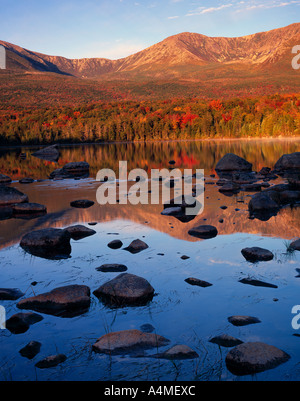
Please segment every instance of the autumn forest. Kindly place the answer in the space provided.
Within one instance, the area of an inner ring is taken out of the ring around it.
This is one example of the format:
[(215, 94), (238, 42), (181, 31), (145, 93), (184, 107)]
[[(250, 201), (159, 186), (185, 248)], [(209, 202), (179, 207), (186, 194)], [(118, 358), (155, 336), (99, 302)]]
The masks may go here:
[(142, 102), (132, 101), (101, 102), (71, 107), (54, 107), (36, 110), (6, 111), (0, 117), (0, 131), (1, 145), (68, 143), (115, 141), (131, 141), (177, 139), (196, 139), (215, 138), (300, 136), (300, 95), (292, 95), (272, 95), (254, 98), (215, 100), (206, 101), (198, 98), (190, 99), (176, 99), (161, 101), (146, 101)]

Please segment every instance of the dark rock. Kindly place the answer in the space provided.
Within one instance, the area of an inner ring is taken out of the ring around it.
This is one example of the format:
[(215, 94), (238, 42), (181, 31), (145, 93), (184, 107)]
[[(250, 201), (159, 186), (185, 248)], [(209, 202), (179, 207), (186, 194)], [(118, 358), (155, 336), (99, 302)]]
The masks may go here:
[(273, 259), (274, 257), (273, 253), (269, 250), (258, 247), (254, 247), (250, 248), (243, 248), (241, 252), (247, 261), (253, 262), (260, 261), (269, 261)]
[(106, 304), (113, 307), (119, 306), (144, 305), (151, 301), (154, 295), (154, 290), (148, 281), (141, 277), (131, 274), (126, 273), (122, 273), (115, 278), (99, 287), (99, 288), (92, 293)]
[(12, 180), (9, 176), (2, 174), (0, 174), (0, 184), (8, 184), (12, 182)]
[(46, 206), (36, 203), (21, 203), (13, 205), (12, 206), (13, 215), (16, 219), (17, 217), (21, 217), (24, 215), (34, 215), (37, 217), (39, 217), (47, 213), (47, 209)]
[(161, 353), (160, 353), (153, 355), (153, 357), (162, 359), (175, 360), (181, 360), (198, 358), (200, 356), (194, 350), (189, 347), (185, 345), (176, 345)]
[(190, 257), (186, 255), (182, 255), (181, 258), (182, 260), (186, 260), (190, 258)]
[(90, 305), (90, 288), (84, 285), (71, 285), (67, 286), (61, 287), (52, 290), (52, 291), (28, 298), (22, 300), (18, 302), (17, 307), (21, 309), (29, 309), (46, 314), (64, 317), (70, 317), (77, 316), (86, 312)]
[(74, 225), (76, 226), (71, 226), (64, 229), (66, 231), (70, 234), (71, 238), (75, 240), (79, 240), (86, 237), (96, 234), (96, 231), (82, 225)]
[(259, 172), (260, 175), (267, 175), (271, 172), (271, 168), (267, 167), (263, 167)]
[(67, 164), (61, 168), (55, 170), (50, 174), (50, 178), (54, 179), (57, 178), (63, 178), (61, 179), (70, 178), (85, 178), (89, 177), (89, 170), (90, 168), (88, 163), (83, 161), (81, 162), (72, 162)]
[(58, 145), (54, 144), (56, 145), (49, 146), (41, 149), (33, 153), (32, 155), (39, 158), (43, 160), (53, 161), (56, 162), (59, 158), (59, 156)]
[(250, 184), (246, 184), (242, 185), (241, 189), (243, 190), (241, 191), (250, 192), (256, 192), (261, 191), (262, 185), (263, 184), (256, 183), (252, 183)]
[(94, 202), (90, 200), (84, 199), (80, 199), (82, 200), (76, 200), (71, 202), (70, 205), (71, 207), (80, 208), (88, 208), (94, 205)]
[(15, 288), (0, 288), (0, 300), (16, 300), (20, 298), (24, 295), (19, 289)]
[(161, 215), (170, 216), (182, 216), (183, 214), (182, 208), (179, 206), (175, 206), (173, 207), (169, 207), (164, 209), (161, 213)]
[(258, 318), (250, 316), (235, 315), (228, 318), (228, 321), (235, 326), (244, 326), (246, 325), (260, 323), (260, 321)]
[(20, 178), (19, 183), (24, 184), (29, 184), (34, 182), (34, 179), (27, 177), (21, 179)]
[(278, 286), (258, 280), (248, 278), (244, 278), (238, 281), (242, 283), (254, 286), (262, 287), (273, 288), (278, 288)]
[(156, 329), (150, 324), (143, 324), (140, 328), (141, 331), (147, 333), (151, 333)]
[(293, 241), (289, 246), (290, 249), (300, 251), (300, 239), (296, 239), (298, 240)]
[(248, 343), (244, 343), (230, 350), (225, 359), (226, 365), (230, 372), (236, 375), (249, 375), (265, 371), (274, 368), (290, 359), (289, 355), (283, 351), (273, 346), (260, 342), (250, 342)]
[(120, 249), (123, 245), (122, 241), (118, 240), (114, 240), (110, 242), (106, 245), (110, 248), (115, 250), (116, 249)]
[(43, 318), (42, 316), (32, 312), (27, 312), (29, 313), (19, 313), (15, 314), (9, 318), (6, 322), (6, 329), (8, 329), (11, 333), (16, 334), (20, 334), (25, 332), (29, 329), (30, 325), (34, 324), (44, 319)]
[(280, 158), (276, 163), (274, 167), (274, 170), (278, 171), (293, 170), (300, 170), (300, 152), (294, 152), (296, 153), (286, 154), (280, 157)]
[(121, 264), (104, 264), (101, 266), (96, 268), (97, 271), (106, 272), (123, 272), (127, 271), (127, 267), (125, 265)]
[[(188, 222), (194, 219), (198, 214), (202, 207), (201, 203), (191, 195), (182, 195), (170, 200), (164, 204), (164, 211), (160, 214), (164, 215), (173, 216), (182, 222)], [(200, 195), (199, 193), (196, 195)]]
[(18, 352), (23, 356), (31, 360), (32, 359), (40, 352), (41, 344), (40, 342), (35, 341), (31, 341), (23, 348)]
[(27, 252), (33, 255), (49, 259), (60, 259), (65, 258), (69, 256), (71, 252), (70, 240), (71, 238), (70, 234), (66, 231), (61, 229), (51, 228), (33, 231), (25, 235), (20, 242), (20, 246)]
[(139, 239), (135, 239), (137, 240), (132, 241), (128, 247), (124, 248), (126, 250), (133, 254), (139, 253), (140, 252), (148, 248), (148, 246), (146, 243)]
[(300, 203), (300, 191), (297, 191), (288, 190), (280, 192), (279, 197), (281, 206), (282, 205), (286, 205), (288, 204), (293, 205), (297, 203)]
[(9, 206), (0, 206), (0, 221), (9, 219), (13, 217), (13, 211), (11, 207)]
[(270, 189), (271, 190), (266, 190), (259, 193), (253, 195), (248, 205), (248, 207), (250, 214), (262, 220), (267, 220), (271, 217), (277, 214), (280, 209), (280, 201), (279, 196), (277, 192)]
[(207, 239), (212, 238), (217, 236), (218, 232), (218, 231), (216, 228), (216, 227), (209, 225), (201, 225), (197, 227), (195, 227), (193, 228), (188, 231), (188, 234), (195, 237), (203, 239)]
[(240, 186), (238, 184), (231, 182), (229, 182), (221, 186), (221, 188), (219, 190), (220, 193), (228, 193), (226, 192), (233, 193), (238, 193), (240, 190)]
[(212, 284), (208, 282), (195, 278), (189, 278), (185, 279), (185, 281), (186, 282), (191, 285), (203, 287), (205, 288), (206, 287), (212, 286)]
[(243, 341), (233, 337), (226, 334), (221, 334), (223, 335), (216, 336), (209, 340), (209, 342), (216, 344), (220, 346), (227, 347), (233, 347), (243, 343)]
[(19, 191), (15, 188), (14, 187), (0, 186), (0, 206), (6, 206), (18, 203), (28, 202), (28, 196), (25, 194)]
[(165, 345), (169, 343), (169, 340), (159, 335), (152, 333), (146, 333), (139, 330), (123, 330), (125, 331), (113, 332), (106, 334), (98, 339), (95, 344), (93, 344), (92, 348), (94, 352), (108, 354), (112, 355), (117, 354), (127, 354), (134, 353), (138, 351), (150, 349), (160, 347)]
[(52, 355), (45, 358), (41, 360), (35, 364), (36, 367), (41, 369), (50, 368), (54, 367), (62, 363), (67, 359), (66, 355), (62, 354), (58, 354), (56, 355)]
[(252, 169), (252, 164), (247, 161), (244, 159), (234, 154), (230, 153), (228, 153), (218, 162), (215, 169), (217, 172), (220, 171), (251, 171)]

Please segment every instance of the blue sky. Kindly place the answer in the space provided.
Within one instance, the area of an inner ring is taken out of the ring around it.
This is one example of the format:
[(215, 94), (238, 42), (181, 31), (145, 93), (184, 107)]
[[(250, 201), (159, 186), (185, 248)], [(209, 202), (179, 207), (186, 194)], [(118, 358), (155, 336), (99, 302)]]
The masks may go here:
[(300, 21), (300, 0), (142, 0), (90, 0), (86, 1), (70, 0), (0, 0), (0, 40), (8, 41), (34, 51), (52, 55), (61, 55), (69, 58), (100, 57), (115, 59), (127, 56), (152, 45), (172, 35), (183, 32), (195, 32), (210, 36), (241, 36), (285, 26)]

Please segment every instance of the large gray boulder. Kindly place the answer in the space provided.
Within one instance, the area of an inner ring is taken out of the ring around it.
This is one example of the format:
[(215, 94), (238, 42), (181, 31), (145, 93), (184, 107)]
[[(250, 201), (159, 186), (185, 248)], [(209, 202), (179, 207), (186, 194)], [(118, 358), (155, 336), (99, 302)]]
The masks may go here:
[(226, 365), (229, 371), (236, 375), (246, 375), (258, 373), (270, 369), (274, 368), (290, 359), (290, 356), (285, 352), (271, 345), (260, 342), (249, 342), (241, 344), (230, 350), (225, 359)]

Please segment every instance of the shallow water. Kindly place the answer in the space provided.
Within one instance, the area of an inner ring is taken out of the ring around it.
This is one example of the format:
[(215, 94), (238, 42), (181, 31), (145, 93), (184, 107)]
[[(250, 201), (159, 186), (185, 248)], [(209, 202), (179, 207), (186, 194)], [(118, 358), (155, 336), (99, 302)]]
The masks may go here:
[[(300, 252), (287, 253), (287, 243), (299, 236), (300, 208), (286, 208), (266, 222), (249, 219), (248, 204), (251, 193), (241, 193), (229, 197), (220, 193), (215, 183), (219, 177), (211, 177), (216, 163), (225, 153), (233, 152), (248, 159), (256, 171), (264, 166), (272, 167), (281, 155), (299, 150), (299, 141), (229, 141), (212, 143), (200, 142), (144, 144), (89, 145), (63, 148), (59, 166), (71, 161), (86, 160), (92, 165), (89, 179), (52, 181), (46, 178), (58, 165), (31, 157), (29, 149), (21, 149), (28, 155), (25, 160), (19, 160), (20, 149), (12, 149), (3, 154), (0, 160), (1, 172), (11, 175), (15, 181), (11, 185), (26, 193), (30, 201), (45, 204), (48, 210), (47, 215), (32, 220), (12, 219), (0, 221), (0, 266), (1, 288), (19, 288), (29, 297), (67, 284), (86, 284), (93, 291), (119, 273), (101, 273), (95, 269), (104, 263), (120, 263), (128, 266), (128, 272), (146, 278), (155, 289), (155, 297), (147, 306), (112, 309), (104, 306), (94, 295), (88, 313), (72, 318), (63, 318), (42, 314), (44, 320), (33, 325), (24, 334), (12, 334), (7, 330), (0, 330), (0, 380), (240, 380), (298, 380), (300, 355), (298, 331), (292, 328), (292, 306), (300, 304), (298, 269), (300, 268)], [(178, 168), (204, 168), (206, 179), (204, 212), (188, 223), (183, 223), (173, 217), (161, 216), (162, 205), (95, 205), (88, 209), (77, 209), (69, 207), (72, 200), (85, 198), (96, 201), (96, 191), (100, 183), (95, 181), (96, 172), (102, 167), (115, 168), (117, 160), (129, 160), (129, 167), (157, 168), (167, 167), (170, 159), (175, 159)], [(139, 328), (144, 324), (152, 324), (157, 334), (167, 337), (174, 344), (186, 344), (199, 353), (199, 359), (172, 362), (150, 358), (155, 351), (149, 351), (145, 357), (113, 356), (94, 354), (91, 349), (94, 342), (107, 332)], [(208, 339), (223, 333), (229, 334), (243, 341), (260, 341), (276, 346), (289, 354), (290, 360), (276, 368), (253, 376), (238, 377), (227, 371), (224, 358), (230, 349), (211, 344)], [(27, 254), (18, 246), (22, 236), (31, 230), (48, 227), (65, 227), (76, 224), (83, 224), (95, 230), (97, 234), (78, 241), (71, 240), (72, 250), (71, 257), (63, 260), (47, 260)], [(259, 246), (273, 252), (275, 256), (272, 261), (254, 264), (246, 261), (241, 253), (241, 248)], [(112, 250), (106, 246), (112, 239), (120, 239), (125, 247), (137, 237), (149, 244), (148, 249), (134, 255), (122, 249)], [(200, 224), (216, 225), (219, 233), (217, 237), (207, 240), (199, 240), (189, 235), (187, 230)], [(64, 353), (68, 360), (54, 368), (41, 370), (34, 366), (39, 359), (57, 353)], [(248, 315), (258, 317), (262, 323), (236, 328), (226, 320), (230, 315)], [(33, 339), (42, 343), (41, 351), (32, 361), (23, 357), (17, 352)], [(249, 277), (275, 284), (278, 288), (256, 287), (240, 283), (239, 279)], [(203, 288), (189, 285), (184, 280), (190, 276), (213, 283), (211, 287)], [(17, 301), (0, 301), (6, 310), (7, 318), (20, 311), (16, 306)], [(31, 176), (42, 181), (22, 185), (16, 181), (25, 176)], [(190, 259), (182, 260), (181, 255), (188, 255)], [(226, 211), (219, 208), (223, 205), (227, 205)], [(93, 227), (88, 222), (98, 222)]]

